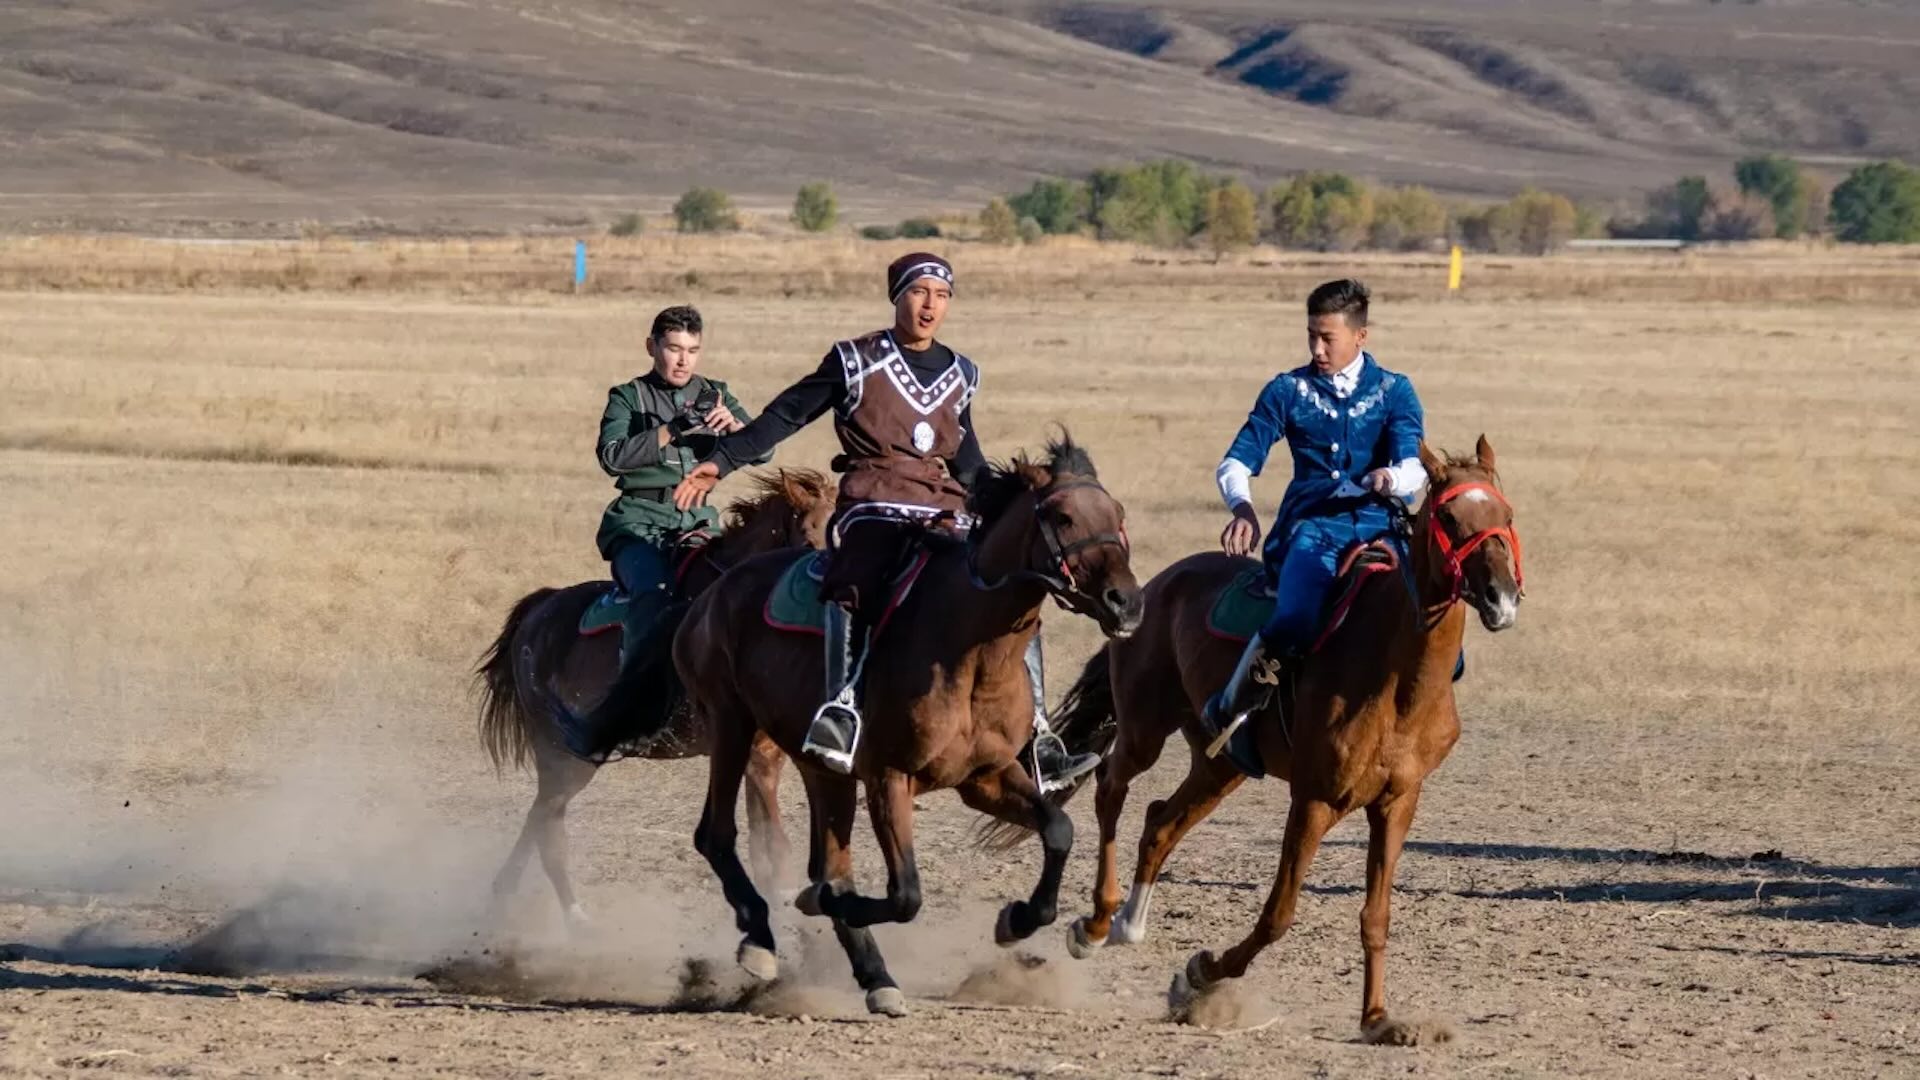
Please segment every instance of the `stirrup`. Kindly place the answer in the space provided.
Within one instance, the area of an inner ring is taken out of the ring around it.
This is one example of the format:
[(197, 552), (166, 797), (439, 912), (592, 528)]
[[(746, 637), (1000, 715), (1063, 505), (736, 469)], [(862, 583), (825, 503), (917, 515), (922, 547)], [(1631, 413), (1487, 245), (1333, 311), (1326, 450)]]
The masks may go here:
[[(810, 755), (831, 770), (842, 775), (850, 775), (863, 727), (862, 719), (849, 686), (816, 710), (802, 747), (803, 753)], [(815, 732), (824, 727), (838, 735), (844, 732), (849, 735), (844, 748), (816, 741)]]

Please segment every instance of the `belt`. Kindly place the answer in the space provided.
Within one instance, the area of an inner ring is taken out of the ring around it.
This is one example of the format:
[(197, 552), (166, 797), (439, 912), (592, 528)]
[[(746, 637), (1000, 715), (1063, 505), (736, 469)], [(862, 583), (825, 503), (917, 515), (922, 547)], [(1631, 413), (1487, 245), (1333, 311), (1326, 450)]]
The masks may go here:
[(631, 497), (650, 502), (670, 502), (675, 489), (670, 487), (651, 487), (647, 488), (639, 488), (621, 489), (621, 498)]

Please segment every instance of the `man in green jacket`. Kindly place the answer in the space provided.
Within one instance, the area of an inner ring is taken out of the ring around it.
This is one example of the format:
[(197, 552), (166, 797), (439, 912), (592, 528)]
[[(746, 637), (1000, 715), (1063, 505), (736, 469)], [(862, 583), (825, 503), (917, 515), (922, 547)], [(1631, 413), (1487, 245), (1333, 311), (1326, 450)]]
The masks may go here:
[[(596, 444), (598, 461), (620, 490), (603, 515), (597, 538), (600, 553), (610, 562), (614, 579), (631, 601), (626, 623), (628, 630), (645, 629), (667, 604), (673, 584), (676, 548), (691, 538), (718, 530), (718, 512), (706, 505), (679, 511), (673, 501), (674, 488), (695, 465), (712, 454), (717, 437), (739, 430), (750, 417), (725, 384), (695, 373), (701, 357), (703, 325), (699, 312), (690, 306), (673, 306), (658, 313), (644, 346), (654, 365), (645, 375), (610, 389)], [(622, 652), (629, 662), (641, 651), (631, 639)]]

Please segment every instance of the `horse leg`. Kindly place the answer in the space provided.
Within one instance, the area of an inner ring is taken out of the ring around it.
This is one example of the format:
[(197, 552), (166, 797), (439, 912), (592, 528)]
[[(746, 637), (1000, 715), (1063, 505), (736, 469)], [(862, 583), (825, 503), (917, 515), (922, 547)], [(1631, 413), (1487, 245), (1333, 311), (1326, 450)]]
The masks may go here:
[(1370, 830), (1366, 882), (1366, 896), (1361, 915), (1361, 936), (1364, 950), (1363, 1037), (1369, 1044), (1416, 1045), (1421, 1035), (1415, 1026), (1388, 1018), (1385, 999), (1385, 957), (1389, 931), (1391, 891), (1398, 861), (1417, 806), (1420, 790), (1418, 786), (1389, 800), (1367, 806)]
[(822, 895), (822, 912), (857, 929), (881, 923), (913, 921), (921, 907), (922, 897), (912, 842), (913, 811), (912, 780), (907, 774), (889, 768), (877, 784), (868, 782), (868, 813), (888, 868), (887, 895), (883, 898), (863, 897), (850, 892)]
[(565, 814), (570, 801), (592, 781), (598, 767), (571, 755), (547, 739), (536, 738), (533, 742), (537, 782), (535, 797), (527, 812), (519, 837), (493, 882), (494, 907), (497, 914), (520, 881), (529, 858), (537, 849), (544, 871), (552, 885), (570, 931), (579, 932), (590, 922), (574, 891), (568, 871), (568, 842), (565, 826)]
[(1117, 943), (1137, 944), (1145, 939), (1152, 892), (1167, 859), (1186, 834), (1244, 782), (1245, 777), (1224, 760), (1208, 759), (1200, 749), (1193, 748), (1189, 772), (1170, 798), (1150, 804), (1146, 815), (1133, 885), (1113, 924)]
[(1028, 901), (1012, 901), (1003, 908), (995, 925), (995, 944), (1006, 946), (1027, 938), (1056, 919), (1059, 889), (1073, 840), (1072, 820), (1060, 807), (1042, 797), (1033, 780), (1016, 761), (998, 773), (972, 779), (957, 788), (966, 805), (1002, 821), (1023, 826), (1038, 833), (1045, 853), (1041, 877)]
[[(850, 846), (856, 815), (858, 789), (856, 781), (809, 768), (803, 771), (815, 817), (815, 845), (809, 859), (809, 873), (813, 883), (796, 898), (796, 906), (804, 913), (817, 916), (833, 905), (834, 898), (853, 891), (852, 862)], [(888, 971), (871, 929), (853, 927), (836, 917), (832, 921), (835, 935), (848, 957), (856, 981), (865, 993), (870, 1012), (895, 1017), (906, 1016), (905, 999)]]
[(750, 863), (755, 880), (763, 890), (774, 890), (784, 883), (790, 859), (790, 847), (780, 821), (778, 791), (785, 756), (765, 733), (756, 733), (747, 769), (746, 803)]
[(1246, 938), (1217, 958), (1206, 949), (1192, 955), (1184, 971), (1176, 975), (1169, 993), (1169, 1003), (1177, 1011), (1190, 1004), (1196, 996), (1224, 979), (1241, 977), (1261, 950), (1288, 932), (1294, 922), (1299, 894), (1312, 860), (1325, 833), (1342, 815), (1329, 804), (1296, 795), (1290, 808), (1277, 876), (1261, 915)]
[[(1099, 831), (1098, 862), (1091, 914), (1076, 920), (1070, 929), (1068, 948), (1073, 957), (1085, 959), (1096, 949), (1106, 944), (1122, 899), (1117, 879), (1117, 828), (1133, 779), (1151, 768), (1159, 757), (1165, 741), (1154, 742), (1150, 737), (1136, 734), (1138, 729), (1122, 720), (1116, 744), (1097, 776), (1096, 809)], [(1137, 925), (1144, 929), (1145, 903), (1139, 909)]]
[(715, 724), (706, 803), (693, 841), (719, 878), (725, 896), (735, 915), (736, 928), (744, 935), (736, 957), (742, 968), (757, 979), (772, 980), (777, 974), (776, 948), (766, 901), (756, 889), (737, 853), (737, 824), (735, 810), (752, 747), (750, 731), (742, 731), (737, 723)]

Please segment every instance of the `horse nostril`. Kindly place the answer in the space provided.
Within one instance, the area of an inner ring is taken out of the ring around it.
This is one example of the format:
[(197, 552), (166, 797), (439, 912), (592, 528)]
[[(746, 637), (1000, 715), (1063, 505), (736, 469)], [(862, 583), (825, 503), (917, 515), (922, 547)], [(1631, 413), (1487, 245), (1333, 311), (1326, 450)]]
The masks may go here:
[(1110, 609), (1117, 612), (1125, 609), (1127, 599), (1124, 593), (1118, 588), (1110, 587), (1103, 592), (1103, 600)]

